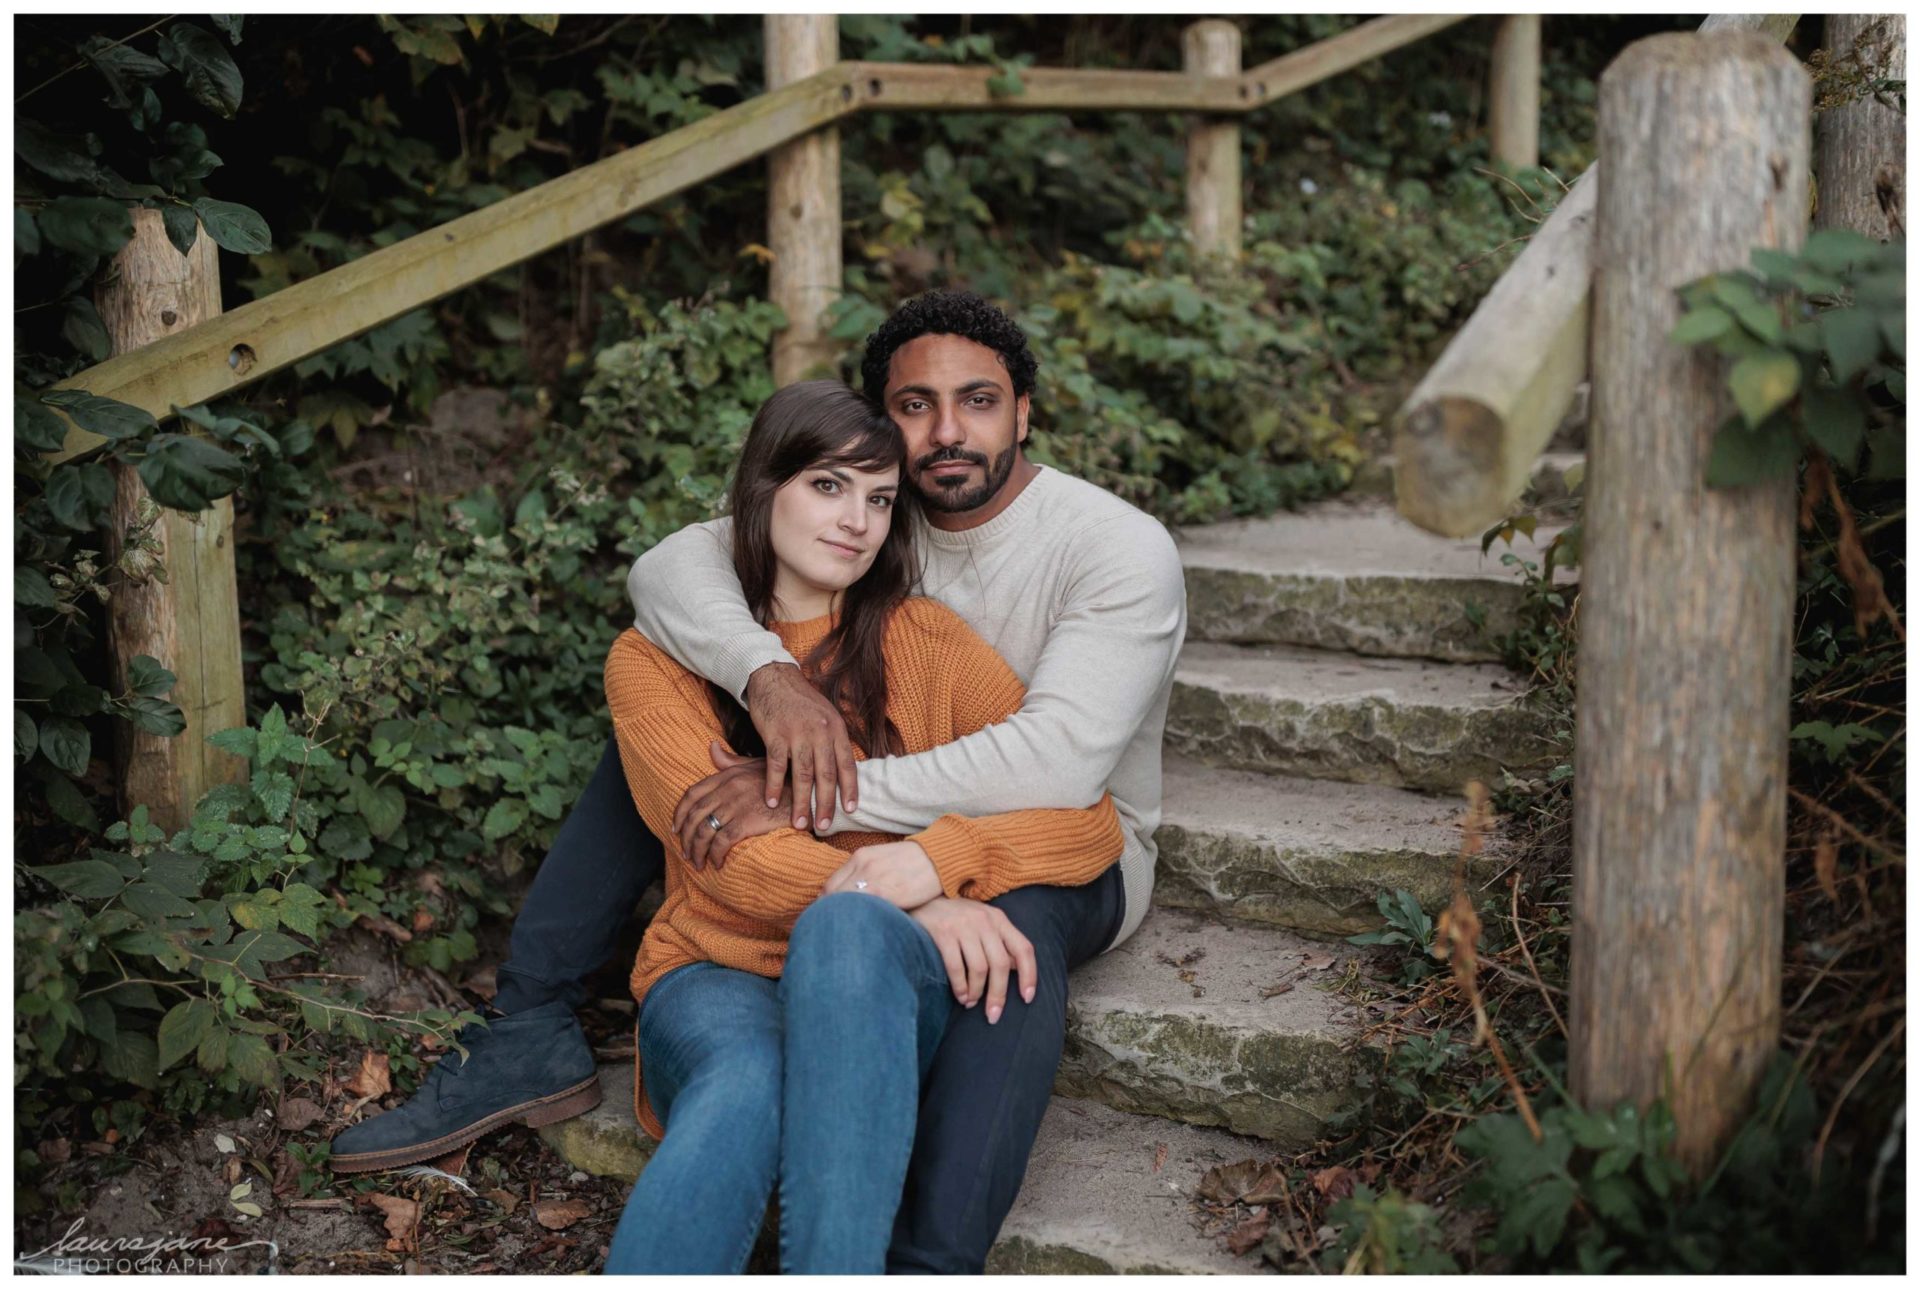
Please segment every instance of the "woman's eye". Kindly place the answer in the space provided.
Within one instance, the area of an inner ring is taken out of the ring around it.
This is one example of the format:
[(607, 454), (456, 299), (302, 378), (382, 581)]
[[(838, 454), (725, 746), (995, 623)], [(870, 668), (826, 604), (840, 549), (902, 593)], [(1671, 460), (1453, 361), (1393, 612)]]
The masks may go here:
[(822, 478), (814, 480), (814, 486), (819, 490), (830, 495), (837, 492), (839, 486), (837, 481), (830, 478)]
[(881, 508), (890, 508), (893, 503), (891, 496), (877, 495), (869, 499), (875, 504)]

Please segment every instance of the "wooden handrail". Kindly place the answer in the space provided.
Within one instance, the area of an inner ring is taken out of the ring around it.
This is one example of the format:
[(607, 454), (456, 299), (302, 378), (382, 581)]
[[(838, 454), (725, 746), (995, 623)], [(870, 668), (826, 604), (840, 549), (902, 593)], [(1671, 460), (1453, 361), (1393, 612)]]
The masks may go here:
[[(1198, 77), (1179, 72), (1022, 68), (1020, 94), (995, 94), (988, 84), (996, 74), (990, 67), (846, 62), (597, 162), (70, 376), (53, 388), (77, 388), (167, 417), (172, 406), (190, 406), (216, 398), (857, 112), (898, 110), (1161, 111), (1243, 114), (1463, 20), (1465, 15), (1407, 15), (1379, 18), (1233, 77)], [(107, 441), (70, 423), (63, 447), (45, 459), (53, 465), (91, 451)]]
[[(1532, 468), (1587, 377), (1597, 164), (1575, 183), (1408, 396), (1395, 418), (1393, 449), (1397, 507), (1402, 516), (1427, 530), (1454, 538), (1477, 534), (1504, 516), (1525, 489)], [(1715, 15), (1703, 21), (1700, 31), (1747, 30), (1785, 41), (1798, 19), (1794, 14)]]

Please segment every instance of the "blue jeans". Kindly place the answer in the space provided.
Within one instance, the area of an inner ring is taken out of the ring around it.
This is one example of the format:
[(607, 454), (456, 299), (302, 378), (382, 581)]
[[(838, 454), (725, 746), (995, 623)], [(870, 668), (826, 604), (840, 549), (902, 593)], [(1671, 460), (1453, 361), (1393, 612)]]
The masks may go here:
[(611, 1244), (606, 1273), (739, 1274), (748, 1262), (775, 1180), (780, 1184), (780, 1261), (787, 1274), (881, 1273), (913, 1147), (921, 1086), (945, 1031), (953, 1003), (945, 966), (930, 936), (906, 914), (878, 897), (848, 892), (824, 897), (806, 910), (794, 926), (783, 976), (777, 981), (704, 962), (678, 968), (653, 985), (638, 1017), (638, 1038), (649, 1099), (668, 1131), (635, 1186)]

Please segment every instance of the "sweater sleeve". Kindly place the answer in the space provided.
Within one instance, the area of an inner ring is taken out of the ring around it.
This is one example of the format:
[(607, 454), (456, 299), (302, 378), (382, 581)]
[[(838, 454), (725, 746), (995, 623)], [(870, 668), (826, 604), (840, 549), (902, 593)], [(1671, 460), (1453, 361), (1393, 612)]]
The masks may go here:
[[(1096, 879), (1124, 849), (1124, 834), (1110, 795), (1103, 794), (1096, 804), (1086, 809), (1030, 809), (974, 818), (947, 813), (913, 836), (935, 866), (945, 895), (986, 901), (1019, 887), (1034, 885), (1079, 886)], [(927, 600), (915, 606), (931, 637), (932, 673), (951, 694), (949, 739), (973, 734), (1020, 711), (1026, 692), (1007, 662), (956, 614)]]
[(865, 761), (859, 768), (858, 810), (837, 813), (829, 830), (913, 833), (949, 812), (975, 817), (1039, 807), (1083, 806), (1098, 802), (1121, 757), (1174, 671), (1186, 624), (1184, 577), (1177, 549), (1164, 528), (1148, 517), (1098, 524), (1081, 534), (1071, 554), (1076, 564), (1019, 710), (1007, 719), (918, 754)]
[(636, 630), (685, 668), (717, 684), (744, 703), (747, 683), (753, 672), (770, 663), (795, 663), (777, 635), (763, 627), (748, 610), (731, 554), (731, 518), (724, 518), (684, 527), (639, 556), (628, 573), (627, 588), (634, 609)]
[(846, 851), (785, 827), (735, 845), (722, 867), (695, 870), (685, 862), (672, 827), (673, 811), (688, 788), (712, 773), (707, 744), (724, 736), (719, 720), (697, 687), (634, 630), (618, 636), (605, 663), (604, 680), (618, 748), (629, 787), (645, 823), (664, 843), (677, 873), (744, 917), (788, 925), (818, 897), (826, 880), (849, 860)]

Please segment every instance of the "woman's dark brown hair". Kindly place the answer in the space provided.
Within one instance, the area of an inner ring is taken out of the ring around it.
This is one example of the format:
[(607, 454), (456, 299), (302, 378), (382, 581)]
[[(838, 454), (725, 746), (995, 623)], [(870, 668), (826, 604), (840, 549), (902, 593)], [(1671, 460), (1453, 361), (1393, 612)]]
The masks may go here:
[[(891, 527), (867, 572), (844, 592), (834, 627), (801, 666), (822, 694), (843, 713), (854, 741), (870, 756), (903, 753), (905, 743), (887, 714), (887, 686), (882, 644), (890, 615), (911, 592), (920, 574), (914, 546), (916, 496), (905, 481), (905, 444), (890, 418), (870, 401), (839, 381), (817, 380), (788, 385), (769, 398), (758, 411), (742, 449), (731, 490), (733, 560), (748, 607), (763, 625), (772, 621), (777, 563), (770, 534), (774, 493), (803, 471), (829, 465), (872, 471), (900, 468), (902, 483), (894, 495)], [(715, 687), (715, 705), (735, 753), (760, 756), (765, 750), (746, 711), (729, 695)]]

